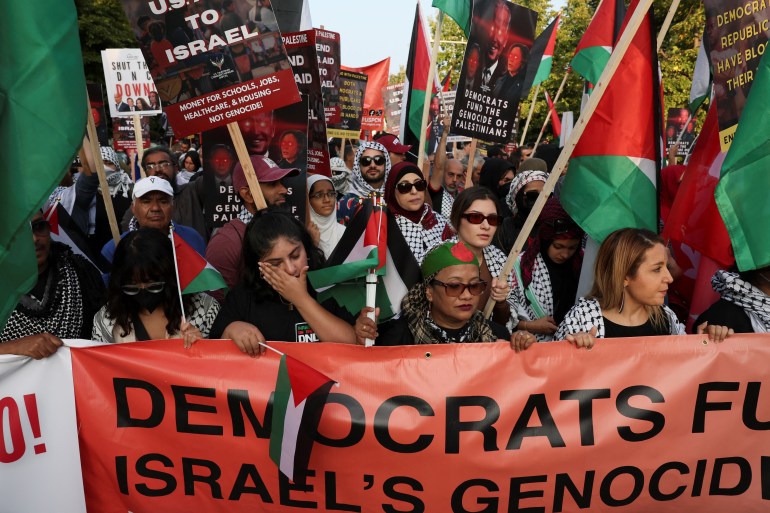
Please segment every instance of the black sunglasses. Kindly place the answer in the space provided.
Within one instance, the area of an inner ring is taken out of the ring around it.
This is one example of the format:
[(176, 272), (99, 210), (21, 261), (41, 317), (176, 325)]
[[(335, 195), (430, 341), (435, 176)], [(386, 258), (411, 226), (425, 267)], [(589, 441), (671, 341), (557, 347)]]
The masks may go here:
[(476, 225), (481, 225), (485, 219), (490, 226), (497, 226), (502, 222), (502, 217), (496, 214), (490, 214), (485, 216), (484, 214), (476, 212), (469, 212), (461, 215), (461, 218), (465, 219), (470, 223)]
[(446, 295), (449, 297), (458, 297), (462, 295), (466, 289), (473, 295), (477, 296), (481, 294), (486, 290), (487, 282), (482, 280), (472, 283), (464, 284), (466, 283), (447, 283), (434, 279), (430, 282), (444, 287)]
[(45, 219), (38, 219), (30, 223), (33, 234), (38, 235), (47, 235), (50, 231), (50, 223)]
[(427, 186), (427, 181), (423, 178), (412, 183), (408, 182), (401, 182), (396, 185), (396, 189), (399, 193), (403, 194), (407, 194), (411, 192), (412, 188), (415, 188), (418, 192), (422, 192), (426, 190)]
[(373, 161), (375, 165), (381, 166), (385, 164), (386, 160), (384, 156), (377, 156), (373, 157), (366, 156), (359, 158), (359, 163), (365, 167), (369, 166)]
[(573, 230), (578, 230), (579, 226), (575, 222), (570, 219), (566, 219), (561, 218), (546, 223), (553, 228), (556, 235), (563, 234)]

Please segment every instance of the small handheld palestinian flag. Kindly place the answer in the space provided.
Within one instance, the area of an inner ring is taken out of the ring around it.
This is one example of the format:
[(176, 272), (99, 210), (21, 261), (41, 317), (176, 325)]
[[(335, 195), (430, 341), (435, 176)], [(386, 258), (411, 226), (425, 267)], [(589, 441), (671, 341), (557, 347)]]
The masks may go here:
[(304, 484), (306, 478), (313, 441), (313, 434), (317, 429), (324, 406), (331, 387), (335, 382), (330, 378), (293, 357), (282, 354), (275, 389), (269, 452), (271, 458), (278, 466), (280, 471), (294, 483)]
[(191, 247), (183, 238), (175, 235), (172, 227), (169, 232), (173, 242), (175, 261), (179, 287), (182, 294), (186, 294), (223, 289), (227, 288), (226, 283), (220, 273)]

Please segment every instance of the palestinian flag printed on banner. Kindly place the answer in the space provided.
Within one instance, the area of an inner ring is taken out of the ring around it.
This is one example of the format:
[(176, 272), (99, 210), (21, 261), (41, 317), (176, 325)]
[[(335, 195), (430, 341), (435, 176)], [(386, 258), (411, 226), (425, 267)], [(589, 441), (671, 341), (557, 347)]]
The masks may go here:
[(421, 14), (420, 6), (418, 1), (416, 8), (409, 54), (406, 69), (400, 126), (401, 139), (403, 144), (412, 145), (417, 149), (420, 139), (422, 118), (426, 92), (428, 88), (428, 78), (430, 63), (427, 30)]
[(300, 361), (288, 355), (282, 355), (275, 387), (269, 450), (270, 457), (289, 480), (296, 483), (305, 483), (313, 442), (313, 434), (317, 429), (324, 406), (331, 387), (335, 381)]
[(219, 272), (193, 249), (183, 238), (174, 234), (173, 230), (171, 230), (171, 235), (174, 246), (177, 266), (178, 278), (179, 287), (183, 294), (189, 294), (208, 291), (218, 290), (227, 288), (225, 281)]
[[(660, 89), (650, 10), (634, 37), (586, 127), (572, 155), (561, 194), (562, 204), (571, 217), (595, 240), (600, 243), (613, 231), (627, 227), (645, 228), (657, 232), (658, 214), (656, 183), (660, 167), (661, 117)], [(639, 2), (634, 0), (629, 8), (629, 20)]]
[[(575, 55), (571, 62), (571, 66), (579, 75), (592, 84), (596, 84), (608, 62), (613, 48), (619, 37), (621, 31), (619, 30), (625, 16), (625, 5), (623, 0), (602, 0), (576, 49)], [(633, 10), (629, 6), (629, 11)]]

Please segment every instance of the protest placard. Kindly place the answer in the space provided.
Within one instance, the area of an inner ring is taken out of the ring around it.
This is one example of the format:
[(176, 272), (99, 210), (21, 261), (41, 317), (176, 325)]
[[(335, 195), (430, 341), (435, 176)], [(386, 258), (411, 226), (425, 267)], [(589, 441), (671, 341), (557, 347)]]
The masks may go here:
[(402, 107), (403, 89), (405, 84), (402, 83), (398, 84), (392, 84), (385, 87), (381, 90), (385, 112), (384, 111), (386, 131), (397, 136), (400, 135), (400, 122)]
[(108, 49), (101, 52), (103, 66), (108, 97), (112, 98), (109, 104), (111, 118), (130, 117), (137, 113), (143, 116), (157, 115), (162, 112), (154, 82), (144, 57), (139, 49)]
[(298, 101), (299, 95), (274, 17), (269, 6), (262, 6), (259, 11), (252, 0), (229, 0), (220, 10), (205, 2), (184, 2), (180, 0), (121, 0), (156, 86), (169, 122), (178, 138), (224, 125), (255, 113), (268, 111)]
[(357, 68), (343, 66), (342, 69), (365, 74), (368, 78), (363, 105), (363, 111), (361, 125), (361, 130), (378, 131), (383, 129), (384, 117), (384, 103), (381, 92), (383, 88), (387, 86), (390, 66), (390, 56), (388, 58), (368, 66)]
[(340, 34), (326, 30), (315, 29), (316, 37), (316, 46), (323, 97), (327, 125), (340, 122), (339, 89), (339, 75), (341, 63), (340, 38)]
[(365, 74), (342, 70), (341, 69), (339, 83), (340, 83), (339, 92), (340, 123), (327, 123), (327, 134), (331, 137), (354, 139), (359, 139), (361, 128), (361, 122), (363, 111), (363, 104), (368, 78)]
[(686, 159), (692, 150), (697, 134), (695, 129), (696, 123), (696, 119), (690, 116), (690, 111), (685, 107), (668, 109), (665, 132), (667, 150), (679, 141), (678, 148), (678, 156)]
[(87, 83), (87, 88), (90, 106), (94, 120), (97, 134), (100, 146), (108, 146), (107, 116), (106, 115), (101, 85), (97, 83)]
[(457, 89), (458, 93), (451, 125), (451, 133), (505, 145), (510, 140), (514, 131), (514, 121), (525, 82), (529, 50), (534, 40), (537, 12), (515, 4), (498, 0), (474, 0), (471, 31), (464, 58), (463, 65)]
[(320, 80), (315, 37), (315, 29), (296, 33), (284, 33), (283, 38), (285, 47), (294, 72), (296, 82), (301, 93), (308, 98), (307, 160), (307, 172), (313, 174), (322, 174), (326, 176), (331, 176), (322, 89)]

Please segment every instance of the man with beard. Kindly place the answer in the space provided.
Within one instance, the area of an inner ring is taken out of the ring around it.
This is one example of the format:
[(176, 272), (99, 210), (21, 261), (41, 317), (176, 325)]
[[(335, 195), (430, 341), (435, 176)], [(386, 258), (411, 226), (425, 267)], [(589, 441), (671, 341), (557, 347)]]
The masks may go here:
[(272, 112), (260, 112), (246, 118), (239, 119), (238, 124), (240, 128), (249, 154), (254, 155), (268, 156), (268, 151), (274, 135), (274, 130), (273, 113)]
[[(434, 165), (430, 174), (428, 189), (433, 209), (449, 219), (454, 201), (460, 191), (465, 179), (465, 167), (458, 159), (448, 159), (445, 151), (438, 151), (435, 156)], [(449, 116), (444, 116), (442, 133), (438, 148), (445, 148), (451, 120)]]
[(489, 26), (484, 57), (484, 64), (481, 75), (481, 90), (489, 94), (494, 89), (496, 81), (504, 73), (504, 66), (499, 65), (501, 60), (502, 55), (507, 45), (509, 36), (510, 14), (507, 4), (504, 0), (495, 0), (492, 4), (487, 13), (492, 15)]
[(385, 146), (377, 142), (363, 141), (357, 150), (351, 175), (347, 194), (342, 197), (338, 203), (337, 216), (339, 221), (345, 224), (352, 218), (356, 211), (362, 198), (369, 196), (373, 191), (384, 195), (384, 185), (391, 167), (389, 153)]
[(39, 359), (52, 355), (62, 344), (60, 339), (67, 338), (90, 339), (94, 315), (104, 302), (104, 286), (99, 272), (83, 257), (73, 254), (66, 245), (51, 241), (49, 223), (39, 211), (32, 217), (31, 224), (38, 270), (38, 279), (31, 291), (21, 297), (0, 334), (0, 354), (17, 354)]

